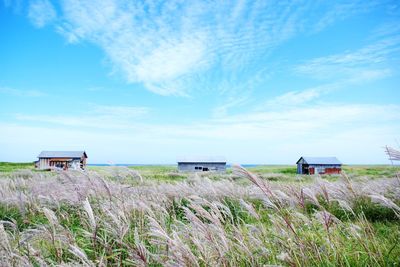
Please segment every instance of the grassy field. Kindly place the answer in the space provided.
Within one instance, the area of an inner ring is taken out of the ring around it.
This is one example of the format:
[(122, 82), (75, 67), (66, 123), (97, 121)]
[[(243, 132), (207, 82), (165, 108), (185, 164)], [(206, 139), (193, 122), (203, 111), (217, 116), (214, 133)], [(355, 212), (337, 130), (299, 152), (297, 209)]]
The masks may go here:
[(52, 265), (75, 266), (259, 266), (273, 265), (294, 266), (400, 266), (400, 181), (398, 177), (399, 168), (388, 166), (345, 166), (345, 175), (322, 176), (302, 176), (296, 175), (294, 166), (259, 166), (246, 169), (239, 168), (229, 169), (226, 174), (206, 173), (178, 173), (175, 166), (94, 167), (85, 172), (40, 172), (30, 170), (32, 165), (0, 163), (0, 262), (5, 266), (43, 266)]
[(34, 169), (34, 164), (33, 162), (29, 163), (16, 163), (4, 162), (0, 162), (0, 172), (11, 172), (23, 169)]

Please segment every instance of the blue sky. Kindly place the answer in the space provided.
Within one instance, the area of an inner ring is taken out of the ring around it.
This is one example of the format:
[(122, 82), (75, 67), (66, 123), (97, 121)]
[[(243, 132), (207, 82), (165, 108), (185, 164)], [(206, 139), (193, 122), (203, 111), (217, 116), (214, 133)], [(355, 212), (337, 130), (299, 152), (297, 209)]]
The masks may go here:
[(396, 1), (148, 1), (100, 0), (83, 1), (71, 0), (55, 1), (43, 0), (21, 1), (3, 0), (0, 4), (0, 161), (33, 161), (41, 150), (87, 150), (90, 163), (173, 163), (180, 156), (223, 156), (231, 163), (293, 164), (300, 156), (336, 156), (345, 163), (388, 163), (381, 147), (388, 145), (400, 147), (400, 3)]

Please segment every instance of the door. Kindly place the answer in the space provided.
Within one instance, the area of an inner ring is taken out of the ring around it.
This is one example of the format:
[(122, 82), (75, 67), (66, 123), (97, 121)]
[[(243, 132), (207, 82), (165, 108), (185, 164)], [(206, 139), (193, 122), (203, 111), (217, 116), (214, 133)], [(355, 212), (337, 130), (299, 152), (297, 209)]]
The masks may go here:
[(309, 174), (309, 170), (308, 165), (303, 164), (302, 167), (302, 174), (308, 175)]

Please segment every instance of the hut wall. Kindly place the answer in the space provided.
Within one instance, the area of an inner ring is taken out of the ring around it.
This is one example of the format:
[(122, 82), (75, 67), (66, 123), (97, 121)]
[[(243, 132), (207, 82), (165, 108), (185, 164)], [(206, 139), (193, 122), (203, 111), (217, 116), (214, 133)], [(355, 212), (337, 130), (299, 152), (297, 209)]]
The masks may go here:
[(315, 172), (315, 174), (331, 174), (340, 173), (341, 171), (341, 166), (339, 165), (309, 165), (309, 168), (314, 168)]
[(200, 172), (206, 170), (210, 171), (225, 172), (226, 170), (226, 163), (200, 163), (192, 162), (194, 163), (188, 162), (189, 163), (183, 162), (179, 162), (178, 165), (178, 169), (179, 171), (190, 172)]
[(302, 163), (298, 163), (297, 166), (297, 174), (302, 174), (302, 166), (303, 164)]
[(50, 167), (50, 159), (46, 158), (40, 158), (39, 161), (39, 169), (43, 170), (51, 168)]
[[(68, 162), (68, 168), (74, 169), (76, 170), (82, 168), (84, 169), (86, 166), (86, 159), (74, 158), (73, 157), (72, 161)], [(49, 158), (41, 158), (40, 157), (38, 166), (40, 170), (46, 170), (51, 168), (50, 161), (52, 160)], [(83, 163), (81, 167), (81, 162)]]

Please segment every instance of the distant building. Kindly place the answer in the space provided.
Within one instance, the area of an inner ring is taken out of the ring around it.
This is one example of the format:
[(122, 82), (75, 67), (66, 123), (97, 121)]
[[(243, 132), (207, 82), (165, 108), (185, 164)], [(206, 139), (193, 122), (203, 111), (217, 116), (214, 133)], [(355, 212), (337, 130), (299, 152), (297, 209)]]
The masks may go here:
[(342, 163), (335, 157), (301, 157), (297, 162), (297, 173), (300, 174), (307, 174), (311, 175), (316, 174), (340, 174), (341, 172)]
[(178, 169), (179, 171), (188, 172), (201, 172), (208, 171), (225, 172), (226, 170), (226, 160), (222, 158), (185, 158), (183, 159), (179, 159), (177, 163), (178, 163)]
[(42, 151), (38, 157), (38, 161), (36, 165), (38, 169), (44, 170), (53, 169), (61, 169), (65, 170), (70, 169), (82, 169), (82, 170), (86, 168), (86, 163), (87, 155), (85, 151)]

